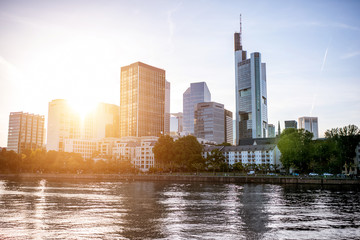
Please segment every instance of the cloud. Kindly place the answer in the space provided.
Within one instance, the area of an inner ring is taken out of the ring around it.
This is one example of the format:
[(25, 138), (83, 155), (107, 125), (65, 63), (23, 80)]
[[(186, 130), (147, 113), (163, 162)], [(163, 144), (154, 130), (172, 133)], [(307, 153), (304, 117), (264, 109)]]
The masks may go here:
[(179, 9), (182, 4), (182, 2), (180, 2), (176, 7), (167, 11), (167, 21), (169, 29), (169, 42), (172, 46), (173, 40), (173, 39), (175, 28), (175, 24), (173, 20), (173, 14)]
[(339, 57), (342, 59), (347, 59), (358, 56), (360, 55), (360, 51), (357, 51), (349, 53), (342, 55), (344, 56)]

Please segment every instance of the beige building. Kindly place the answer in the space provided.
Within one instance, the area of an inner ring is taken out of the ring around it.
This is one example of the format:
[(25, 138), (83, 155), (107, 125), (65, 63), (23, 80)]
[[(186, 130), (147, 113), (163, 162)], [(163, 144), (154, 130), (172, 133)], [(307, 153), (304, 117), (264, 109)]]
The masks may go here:
[(150, 136), (158, 136), (164, 133), (165, 107), (165, 70), (154, 67), (140, 62), (137, 62), (121, 68), (120, 91), (120, 137), (135, 136), (135, 137)]
[[(47, 150), (64, 151), (73, 151), (65, 150), (65, 141), (68, 139), (87, 140), (92, 139), (99, 139), (109, 137), (119, 137), (119, 106), (111, 104), (101, 103), (95, 106), (95, 109), (87, 114), (83, 119), (80, 114), (74, 110), (66, 100), (62, 99), (56, 99), (49, 103), (48, 121)], [(67, 149), (70, 149), (71, 142), (68, 142)]]
[(9, 118), (8, 140), (7, 145), (7, 151), (14, 151), (20, 153), (27, 149), (35, 150), (36, 149), (42, 149), (44, 146), (44, 131), (45, 133), (44, 125), (45, 117), (42, 115), (37, 115), (28, 113), (18, 112), (11, 112)]

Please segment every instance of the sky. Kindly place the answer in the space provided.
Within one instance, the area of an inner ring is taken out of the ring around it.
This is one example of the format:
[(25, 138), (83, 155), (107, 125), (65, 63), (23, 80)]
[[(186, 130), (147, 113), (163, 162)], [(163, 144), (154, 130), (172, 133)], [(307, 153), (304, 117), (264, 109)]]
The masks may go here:
[(296, 120), (304, 115), (318, 117), (320, 137), (328, 129), (354, 124), (360, 127), (360, 1), (339, 0), (315, 1), (241, 1), (192, 0), (186, 1), (169, 0), (159, 1), (109, 1), (66, 1), (0, 0), (0, 146), (6, 147), (10, 112), (23, 111), (47, 116), (49, 102), (54, 99), (67, 99), (83, 109), (100, 102), (120, 104), (120, 67), (139, 61), (166, 70), (166, 78), (171, 84), (171, 112), (182, 112), (182, 95), (192, 82), (206, 81), (212, 96), (212, 101), (224, 104), (227, 109), (235, 112), (234, 32), (239, 32), (239, 15), (242, 14), (242, 29), (243, 49), (249, 52), (260, 52), (267, 65), (267, 86), (269, 123), (284, 126), (284, 120)]

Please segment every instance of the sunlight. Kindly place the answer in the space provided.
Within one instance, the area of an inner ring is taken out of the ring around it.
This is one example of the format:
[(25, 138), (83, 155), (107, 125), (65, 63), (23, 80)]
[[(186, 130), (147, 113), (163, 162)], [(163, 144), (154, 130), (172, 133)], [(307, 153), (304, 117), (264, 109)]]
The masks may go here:
[(97, 105), (97, 104), (95, 101), (87, 99), (79, 98), (75, 98), (73, 99), (69, 99), (69, 101), (68, 101), (70, 106), (76, 113), (80, 115), (82, 121), (83, 120), (84, 120), (86, 116), (94, 111)]

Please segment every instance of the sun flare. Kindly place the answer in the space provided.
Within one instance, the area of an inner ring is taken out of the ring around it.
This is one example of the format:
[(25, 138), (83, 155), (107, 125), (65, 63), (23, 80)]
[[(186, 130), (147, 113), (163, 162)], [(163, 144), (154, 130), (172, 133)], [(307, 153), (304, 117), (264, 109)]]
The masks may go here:
[(75, 113), (79, 114), (82, 120), (84, 120), (86, 116), (93, 112), (95, 109), (97, 105), (95, 101), (84, 99), (71, 99), (70, 98), (69, 103), (71, 107), (75, 112)]

